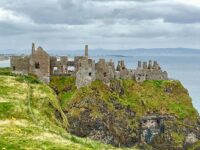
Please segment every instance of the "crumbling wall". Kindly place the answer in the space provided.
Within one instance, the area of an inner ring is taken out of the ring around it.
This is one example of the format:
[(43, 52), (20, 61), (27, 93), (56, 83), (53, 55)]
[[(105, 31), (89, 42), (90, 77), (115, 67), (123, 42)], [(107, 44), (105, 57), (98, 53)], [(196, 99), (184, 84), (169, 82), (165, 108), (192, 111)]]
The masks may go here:
[(27, 56), (14, 56), (12, 57), (11, 58), (11, 69), (13, 73), (20, 74), (28, 74), (29, 72), (29, 57)]
[(138, 66), (136, 70), (131, 70), (126, 68), (124, 60), (119, 61), (116, 70), (115, 65), (113, 61), (106, 62), (105, 59), (100, 59), (98, 63), (95, 64), (95, 60), (87, 58), (89, 57), (88, 45), (85, 46), (85, 56), (76, 56), (73, 60), (69, 60), (67, 56), (55, 57), (51, 57), (44, 51), (42, 47), (38, 47), (36, 51), (35, 46), (32, 42), (32, 53), (29, 58), (29, 56), (24, 57), (20, 56), (15, 56), (11, 58), (11, 68), (14, 73), (22, 74), (26, 74), (31, 73), (36, 75), (45, 82), (49, 82), (50, 76), (53, 75), (61, 75), (72, 76), (76, 77), (76, 84), (78, 88), (85, 86), (89, 84), (96, 79), (100, 80), (109, 85), (110, 81), (114, 79), (134, 79), (138, 82), (142, 82), (146, 80), (167, 80), (168, 76), (167, 72), (162, 70), (157, 61), (142, 62), (140, 61), (138, 62)]
[(97, 62), (95, 66), (96, 72), (96, 79), (100, 80), (107, 84), (109, 84), (112, 79), (114, 79), (115, 74), (114, 69), (114, 64), (112, 62), (106, 63), (105, 59), (99, 59), (99, 60), (98, 64)]
[(87, 58), (88, 57), (85, 57), (81, 59), (80, 58), (78, 63), (79, 67), (76, 73), (76, 84), (77, 88), (82, 88), (80, 87), (89, 86), (87, 85), (91, 84), (91, 82), (95, 80), (95, 61)]
[(68, 57), (64, 56), (60, 56), (62, 57), (51, 57), (50, 60), (50, 74), (53, 75), (67, 75), (68, 73)]
[(142, 82), (146, 80), (168, 80), (168, 75), (166, 71), (162, 71), (161, 67), (160, 66), (157, 62), (158, 61), (155, 61), (149, 60), (149, 63), (145, 62), (138, 61), (138, 66), (136, 71), (135, 72), (135, 80), (138, 82)]
[(31, 56), (30, 57), (30, 61), (29, 72), (36, 75), (42, 80), (46, 82), (49, 82), (50, 76), (50, 56), (44, 51), (42, 47), (38, 47), (37, 50), (33, 50), (32, 52), (33, 52)]
[(136, 82), (144, 82), (146, 79), (146, 75), (145, 71), (141, 70), (137, 70), (135, 73), (135, 78)]
[(131, 74), (130, 70), (127, 69), (125, 64), (124, 60), (120, 60), (122, 61), (118, 61), (118, 63), (116, 71), (117, 71), (119, 72), (115, 72), (119, 74), (115, 76), (117, 76), (121, 79), (131, 79), (132, 77), (131, 78)]
[(81, 60), (85, 57), (83, 56), (77, 56), (75, 57), (74, 58), (74, 62), (75, 66), (74, 64), (75, 68), (75, 72), (77, 72), (81, 66), (81, 63), (80, 65), (79, 60)]

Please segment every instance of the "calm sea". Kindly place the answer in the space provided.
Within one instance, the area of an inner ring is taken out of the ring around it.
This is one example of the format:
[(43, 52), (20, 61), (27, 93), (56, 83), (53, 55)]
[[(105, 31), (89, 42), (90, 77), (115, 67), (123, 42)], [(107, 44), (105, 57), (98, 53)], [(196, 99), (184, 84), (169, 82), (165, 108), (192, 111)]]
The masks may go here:
[[(122, 59), (125, 60), (126, 64), (128, 68), (132, 69), (136, 68), (138, 60), (147, 61), (150, 59), (153, 60), (157, 60), (161, 66), (164, 71), (165, 69), (168, 73), (170, 78), (180, 80), (185, 87), (189, 90), (190, 96), (191, 96), (193, 100), (193, 104), (198, 111), (200, 112), (200, 50), (188, 49), (139, 49), (135, 50), (120, 50), (116, 51), (106, 50), (94, 50), (90, 51), (90, 55), (93, 59), (97, 60), (100, 58), (104, 58), (108, 60), (111, 59), (117, 63), (117, 61)], [(79, 55), (83, 55), (83, 51), (48, 51), (53, 55), (68, 55), (69, 57), (73, 57)], [(9, 61), (2, 61), (0, 64), (1, 67), (9, 66)]]

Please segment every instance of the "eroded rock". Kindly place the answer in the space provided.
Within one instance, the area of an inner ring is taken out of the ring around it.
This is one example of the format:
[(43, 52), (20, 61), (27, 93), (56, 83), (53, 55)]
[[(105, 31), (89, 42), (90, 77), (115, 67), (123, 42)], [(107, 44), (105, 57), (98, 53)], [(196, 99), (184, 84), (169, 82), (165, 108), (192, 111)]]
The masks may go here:
[[(70, 124), (69, 129), (71, 133), (81, 137), (88, 137), (92, 139), (99, 140), (105, 143), (111, 144), (115, 146), (121, 146), (130, 147), (134, 145), (138, 139), (137, 138), (137, 134), (138, 136), (137, 130), (135, 130), (134, 126), (137, 126), (135, 120), (128, 118), (134, 118), (135, 114), (133, 111), (126, 107), (121, 105), (120, 103), (114, 102), (115, 100), (110, 101), (113, 106), (108, 106), (104, 100), (88, 98), (83, 100), (79, 103), (74, 103), (70, 105), (74, 106), (70, 108), (66, 115), (67, 115)], [(72, 114), (74, 112), (77, 107), (81, 111), (77, 118), (76, 114)]]

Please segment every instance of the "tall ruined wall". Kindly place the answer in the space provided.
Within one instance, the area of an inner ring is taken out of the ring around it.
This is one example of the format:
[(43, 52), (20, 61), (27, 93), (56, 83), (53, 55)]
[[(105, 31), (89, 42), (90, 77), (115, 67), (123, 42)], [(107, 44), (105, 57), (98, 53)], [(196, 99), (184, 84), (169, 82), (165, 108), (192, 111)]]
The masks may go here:
[(83, 57), (85, 58), (79, 59), (78, 64), (79, 67), (76, 73), (76, 84), (77, 88), (83, 87), (88, 85), (92, 83), (91, 82), (95, 80), (96, 79), (95, 76), (95, 61), (87, 58), (88, 57)]
[(77, 72), (81, 66), (80, 62), (78, 62), (84, 58), (84, 56), (77, 56), (75, 57), (74, 58), (75, 68), (75, 72)]
[(57, 64), (57, 57), (52, 57), (54, 56), (50, 57), (50, 74), (53, 75), (55, 74), (54, 69), (55, 66), (56, 68)]
[(12, 57), (11, 58), (11, 68), (13, 73), (20, 74), (28, 74), (29, 72), (29, 57), (27, 56), (23, 57), (25, 56), (14, 56)]
[(143, 62), (139, 61), (138, 64), (137, 70), (135, 72), (135, 80), (138, 82), (142, 82), (146, 80), (168, 80), (168, 75), (166, 71), (162, 71), (162, 70), (160, 66), (157, 62), (158, 61), (154, 61), (154, 62), (150, 60), (147, 64), (147, 62)]
[(64, 56), (60, 56), (62, 57), (50, 57), (50, 74), (53, 75), (64, 75), (68, 74), (68, 57)]
[(165, 71), (157, 70), (153, 70), (155, 71), (147, 71), (146, 76), (146, 80), (167, 80), (168, 78), (167, 72)]
[(118, 72), (115, 73), (117, 78), (124, 79), (131, 79), (132, 77), (131, 71), (127, 69), (125, 64), (124, 60), (120, 60), (122, 61), (118, 61), (117, 69), (115, 70)]
[(97, 62), (95, 66), (96, 72), (96, 79), (103, 81), (105, 83), (109, 83), (110, 81), (110, 80), (114, 79), (114, 75), (113, 64), (112, 62), (108, 63), (106, 63), (105, 59), (100, 59), (98, 63)]
[(30, 61), (29, 72), (36, 75), (41, 79), (46, 82), (49, 82), (50, 74), (50, 56), (40, 47), (38, 47), (38, 49), (33, 51), (32, 55), (30, 57)]

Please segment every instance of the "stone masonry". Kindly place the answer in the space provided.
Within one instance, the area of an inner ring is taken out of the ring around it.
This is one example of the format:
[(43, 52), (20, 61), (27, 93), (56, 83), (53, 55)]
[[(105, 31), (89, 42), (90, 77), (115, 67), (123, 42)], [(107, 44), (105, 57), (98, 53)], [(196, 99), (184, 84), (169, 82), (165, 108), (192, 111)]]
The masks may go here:
[(114, 79), (132, 79), (138, 82), (143, 82), (146, 80), (168, 80), (168, 76), (167, 72), (162, 70), (157, 61), (153, 61), (145, 62), (138, 61), (138, 67), (135, 69), (128, 69), (125, 64), (124, 60), (120, 60), (116, 68), (114, 63), (111, 59), (107, 62), (104, 58), (101, 58), (96, 64), (94, 59), (89, 58), (89, 54), (88, 45), (85, 46), (85, 56), (75, 56), (74, 60), (70, 60), (67, 56), (63, 56), (59, 57), (51, 56), (41, 47), (35, 48), (35, 44), (32, 42), (32, 52), (30, 56), (13, 56), (11, 59), (11, 68), (13, 73), (20, 74), (33, 74), (38, 76), (38, 78), (47, 83), (50, 81), (50, 76), (74, 76), (76, 79), (76, 83), (77, 89), (88, 85), (95, 80), (102, 80), (105, 84), (109, 85), (110, 81)]
[(157, 62), (157, 61), (148, 60), (150, 61), (148, 62), (149, 63), (145, 62), (138, 61), (138, 66), (135, 72), (135, 80), (138, 82), (142, 82), (146, 80), (166, 80), (168, 79), (168, 75), (166, 71), (162, 71), (161, 68)]

